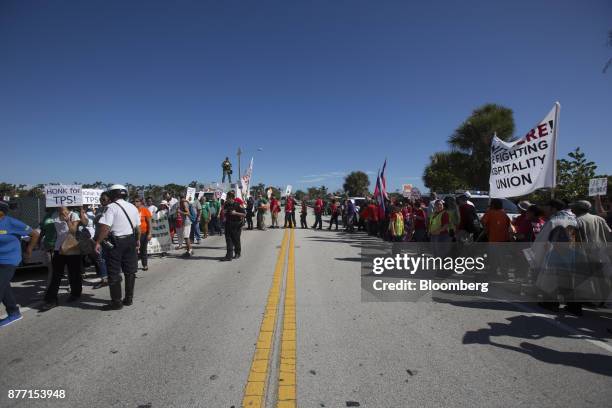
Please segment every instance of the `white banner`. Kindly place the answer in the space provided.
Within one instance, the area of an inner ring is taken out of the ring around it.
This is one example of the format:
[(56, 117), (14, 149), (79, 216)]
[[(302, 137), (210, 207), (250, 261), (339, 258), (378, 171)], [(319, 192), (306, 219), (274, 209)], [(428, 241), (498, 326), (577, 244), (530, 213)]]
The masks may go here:
[(505, 142), (494, 136), (492, 141), (491, 152), (490, 197), (495, 198), (501, 198), (522, 196), (530, 193), (540, 188), (555, 187), (556, 181), (556, 141), (559, 110), (560, 106), (558, 101), (548, 115), (523, 137), (512, 142)]
[(250, 197), (250, 181), (252, 176), (253, 166), (253, 159), (252, 157), (250, 163), (249, 167), (246, 172), (242, 177), (241, 184), (242, 191), (242, 195), (245, 199)]
[(82, 190), (81, 185), (45, 185), (46, 207), (79, 206), (83, 204)]
[(594, 178), (589, 180), (589, 196), (603, 196), (607, 195), (607, 186), (608, 182), (607, 178)]
[(151, 218), (151, 224), (152, 238), (148, 243), (147, 250), (148, 254), (155, 254), (169, 252), (173, 249), (173, 245), (170, 234), (167, 215), (162, 212), (158, 212)]
[(99, 189), (82, 189), (82, 203), (85, 205), (100, 205), (100, 197), (101, 193), (105, 190)]

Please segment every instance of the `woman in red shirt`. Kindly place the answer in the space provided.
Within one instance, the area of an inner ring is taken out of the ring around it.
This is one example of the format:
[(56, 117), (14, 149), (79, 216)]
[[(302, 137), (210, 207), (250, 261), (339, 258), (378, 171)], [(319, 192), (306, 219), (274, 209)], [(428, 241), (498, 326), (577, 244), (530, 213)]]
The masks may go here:
[(271, 228), (278, 228), (278, 215), (280, 212), (280, 205), (278, 200), (274, 197), (272, 197), (270, 204), (270, 208), (272, 220)]

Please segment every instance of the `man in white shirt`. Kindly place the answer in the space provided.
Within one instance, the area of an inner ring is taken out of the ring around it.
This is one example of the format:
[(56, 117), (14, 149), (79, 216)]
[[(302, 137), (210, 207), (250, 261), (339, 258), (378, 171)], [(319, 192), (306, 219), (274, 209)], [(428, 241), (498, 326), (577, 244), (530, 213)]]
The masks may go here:
[[(96, 251), (100, 253), (100, 246), (105, 243), (105, 254), (108, 272), (108, 281), (112, 303), (104, 306), (102, 310), (118, 310), (124, 306), (130, 306), (133, 302), (134, 287), (138, 261), (138, 248), (140, 240), (140, 216), (136, 206), (124, 200), (127, 196), (127, 189), (121, 185), (112, 185), (108, 193), (112, 202), (107, 206), (99, 221), (99, 229), (96, 239)], [(125, 296), (122, 302), (121, 271), (125, 277)]]

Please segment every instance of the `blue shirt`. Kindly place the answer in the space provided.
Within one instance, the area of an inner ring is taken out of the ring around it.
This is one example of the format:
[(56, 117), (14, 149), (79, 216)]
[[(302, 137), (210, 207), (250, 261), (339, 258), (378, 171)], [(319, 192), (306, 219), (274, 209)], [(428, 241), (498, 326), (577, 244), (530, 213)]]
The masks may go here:
[(21, 243), (20, 240), (22, 236), (28, 236), (32, 231), (31, 227), (16, 219), (9, 216), (5, 216), (0, 219), (0, 264), (18, 266), (22, 259)]

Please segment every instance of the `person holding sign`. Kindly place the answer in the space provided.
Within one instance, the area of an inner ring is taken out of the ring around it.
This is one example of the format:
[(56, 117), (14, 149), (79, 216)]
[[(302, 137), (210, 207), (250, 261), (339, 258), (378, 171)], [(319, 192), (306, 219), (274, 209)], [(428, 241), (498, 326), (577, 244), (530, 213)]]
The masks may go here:
[(284, 228), (295, 228), (294, 217), (295, 205), (295, 201), (289, 193), (286, 198), (285, 207), (285, 211)]
[(82, 263), (81, 254), (79, 248), (79, 243), (76, 238), (76, 232), (81, 221), (88, 222), (86, 218), (82, 221), (80, 216), (76, 213), (71, 211), (66, 207), (60, 207), (58, 216), (54, 221), (56, 232), (56, 238), (52, 260), (52, 274), (49, 286), (45, 295), (45, 303), (42, 308), (43, 312), (58, 305), (58, 293), (60, 285), (66, 266), (68, 270), (68, 276), (70, 287), (70, 296), (67, 302), (73, 302), (79, 299), (82, 292)]

